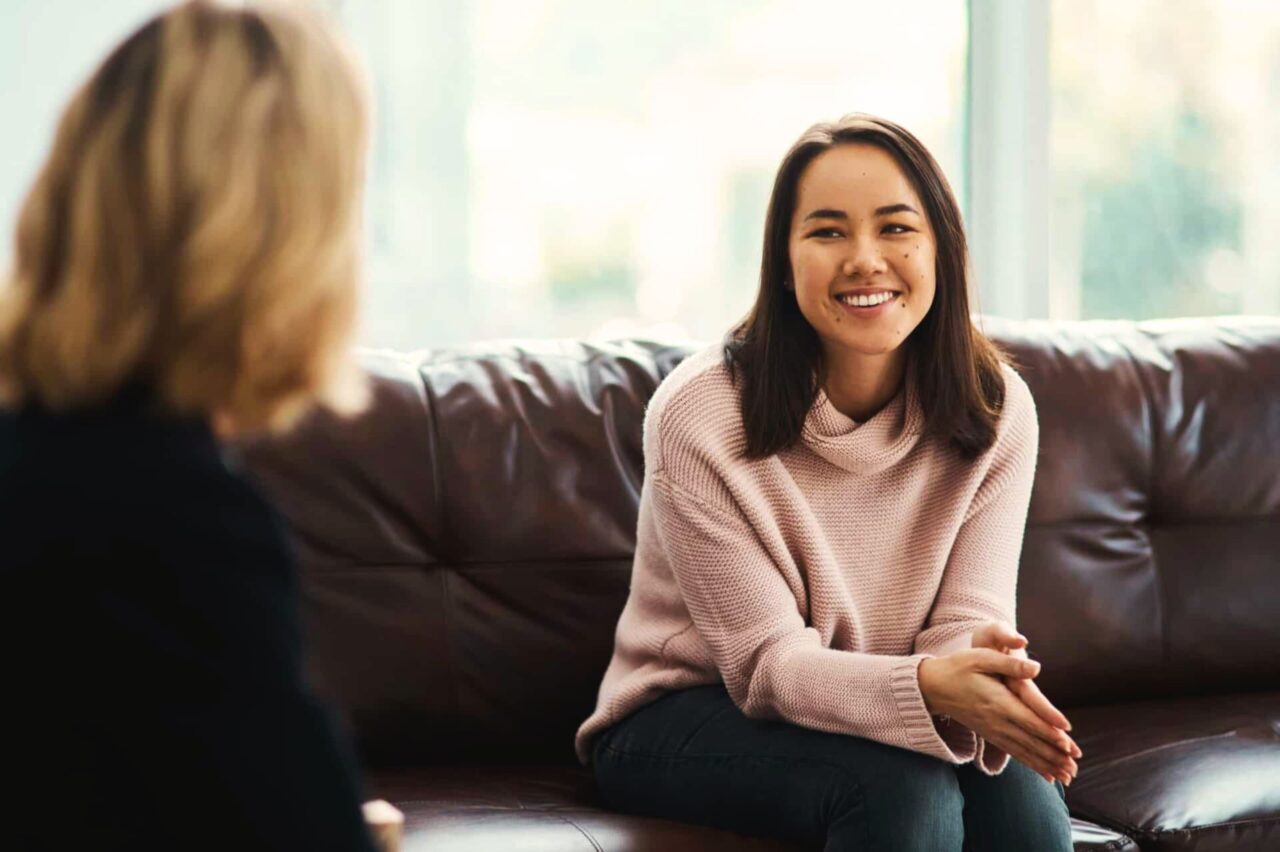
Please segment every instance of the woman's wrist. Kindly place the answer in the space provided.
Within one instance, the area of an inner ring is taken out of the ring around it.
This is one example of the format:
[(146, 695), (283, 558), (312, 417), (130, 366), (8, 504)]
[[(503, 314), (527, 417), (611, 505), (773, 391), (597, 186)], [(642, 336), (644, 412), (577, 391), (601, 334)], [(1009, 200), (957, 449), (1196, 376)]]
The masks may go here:
[(938, 707), (934, 687), (934, 667), (936, 663), (936, 658), (925, 658), (920, 663), (917, 669), (917, 682), (926, 710), (933, 716), (941, 716), (945, 715)]

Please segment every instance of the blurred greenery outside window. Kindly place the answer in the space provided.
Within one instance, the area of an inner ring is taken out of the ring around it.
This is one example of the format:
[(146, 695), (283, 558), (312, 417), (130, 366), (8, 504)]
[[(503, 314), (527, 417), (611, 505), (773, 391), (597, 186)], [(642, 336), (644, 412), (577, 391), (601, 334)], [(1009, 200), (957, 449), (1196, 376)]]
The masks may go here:
[(1255, 0), (1053, 0), (1051, 27), (1052, 182), (1050, 279), (1052, 314), (1090, 318), (1136, 318), (1243, 313), (1280, 313), (1280, 59), (1280, 4)]

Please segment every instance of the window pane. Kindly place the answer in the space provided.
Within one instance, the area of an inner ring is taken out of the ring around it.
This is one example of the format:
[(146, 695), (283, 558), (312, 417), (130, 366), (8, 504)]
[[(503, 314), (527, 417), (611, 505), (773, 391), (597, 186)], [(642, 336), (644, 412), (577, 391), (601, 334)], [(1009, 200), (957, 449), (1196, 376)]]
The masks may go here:
[(650, 0), (642, 3), (571, 0), (351, 0), (333, 3), (370, 67), (379, 105), (369, 198), (370, 276), (363, 340), (395, 347), (436, 346), (484, 337), (682, 334), (707, 340), (718, 336), (748, 308), (756, 286), (764, 208), (775, 168), (791, 142), (811, 123), (859, 110), (884, 114), (917, 132), (960, 188), (967, 21), (964, 0), (921, 0), (896, 4), (822, 0), (799, 7), (781, 0)]
[(1052, 314), (1063, 317), (1138, 318), (1280, 311), (1280, 156), (1280, 5), (1258, 0), (1054, 0), (1052, 40), (1054, 201), (1053, 206)]

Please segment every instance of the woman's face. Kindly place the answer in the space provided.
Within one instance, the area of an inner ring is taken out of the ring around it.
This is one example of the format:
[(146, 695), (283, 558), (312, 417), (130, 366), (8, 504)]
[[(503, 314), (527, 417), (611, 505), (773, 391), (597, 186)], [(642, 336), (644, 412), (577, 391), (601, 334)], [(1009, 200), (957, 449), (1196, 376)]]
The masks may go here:
[(819, 154), (801, 173), (789, 241), (792, 282), (800, 310), (819, 336), (827, 357), (838, 362), (894, 354), (928, 312), (935, 296), (935, 238), (917, 194), (892, 155), (877, 146), (856, 143), (838, 145)]

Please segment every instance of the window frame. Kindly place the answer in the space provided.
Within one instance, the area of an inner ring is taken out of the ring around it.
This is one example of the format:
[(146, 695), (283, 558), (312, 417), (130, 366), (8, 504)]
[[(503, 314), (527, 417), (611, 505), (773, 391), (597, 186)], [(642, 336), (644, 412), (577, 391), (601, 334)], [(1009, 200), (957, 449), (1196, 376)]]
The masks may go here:
[(966, 109), (964, 205), (974, 279), (974, 313), (1015, 318), (1076, 318), (1080, 300), (1067, 291), (1050, 299), (1050, 212), (1051, 208), (1050, 127), (1051, 105), (1050, 70), (1050, 0), (968, 0), (969, 32)]

